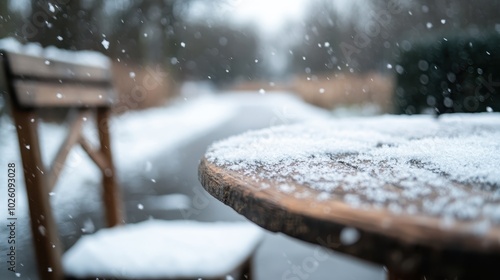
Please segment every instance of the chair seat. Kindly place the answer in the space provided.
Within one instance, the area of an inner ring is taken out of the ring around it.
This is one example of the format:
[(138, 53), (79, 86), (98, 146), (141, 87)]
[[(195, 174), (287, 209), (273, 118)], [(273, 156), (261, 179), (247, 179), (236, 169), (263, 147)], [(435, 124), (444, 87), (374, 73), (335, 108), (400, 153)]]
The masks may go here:
[(210, 223), (191, 221), (171, 221), (149, 220), (144, 222), (103, 229), (95, 233), (83, 237), (63, 255), (63, 265), (65, 273), (69, 276), (80, 278), (96, 276), (130, 278), (176, 278), (221, 277), (234, 270), (246, 260), (251, 255), (262, 238), (262, 229), (252, 224), (244, 222), (220, 222)]

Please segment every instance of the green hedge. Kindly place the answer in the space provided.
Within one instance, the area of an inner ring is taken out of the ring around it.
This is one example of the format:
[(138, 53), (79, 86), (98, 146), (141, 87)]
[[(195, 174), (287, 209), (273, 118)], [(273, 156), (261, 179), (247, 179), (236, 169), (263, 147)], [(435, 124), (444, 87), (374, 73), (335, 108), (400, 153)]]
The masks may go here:
[(438, 113), (467, 112), (475, 112), (494, 111), (500, 111), (500, 35), (496, 32), (474, 35), (464, 34), (448, 36), (436, 36), (415, 41), (403, 41), (399, 46), (396, 56), (396, 64), (395, 69), (397, 77), (397, 84), (394, 96), (395, 112), (402, 114), (415, 114), (433, 111)]

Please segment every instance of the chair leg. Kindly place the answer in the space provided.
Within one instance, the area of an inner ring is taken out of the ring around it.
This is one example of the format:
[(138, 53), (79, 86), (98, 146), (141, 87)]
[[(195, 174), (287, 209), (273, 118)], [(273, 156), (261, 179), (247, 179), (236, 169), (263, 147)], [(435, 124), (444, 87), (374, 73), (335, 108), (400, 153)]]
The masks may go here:
[(251, 280), (253, 279), (252, 266), (252, 258), (249, 258), (243, 265), (240, 276), (240, 280)]
[(100, 108), (97, 112), (97, 121), (99, 137), (101, 146), (100, 149), (102, 153), (108, 161), (110, 167), (106, 170), (102, 170), (103, 184), (103, 200), (106, 212), (106, 217), (107, 225), (110, 227), (124, 223), (124, 214), (120, 196), (121, 196), (116, 180), (116, 172), (113, 164), (108, 123), (110, 118), (110, 110), (107, 108)]
[(62, 247), (57, 232), (56, 224), (51, 211), (51, 208), (44, 170), (38, 139), (38, 132), (36, 124), (30, 121), (35, 118), (32, 111), (23, 111), (13, 110), (13, 114), (16, 124), (24, 173), (27, 195), (29, 201), (30, 217), (32, 235), (36, 256), (39, 275), (40, 279), (63, 280), (63, 272), (61, 262)]

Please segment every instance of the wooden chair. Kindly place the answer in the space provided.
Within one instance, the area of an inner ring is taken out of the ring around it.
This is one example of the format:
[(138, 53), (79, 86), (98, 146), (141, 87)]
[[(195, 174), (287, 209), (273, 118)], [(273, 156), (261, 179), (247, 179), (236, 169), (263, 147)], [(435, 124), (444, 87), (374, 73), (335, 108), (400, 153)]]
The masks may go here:
[[(232, 258), (218, 260), (233, 262), (229, 271), (222, 272), (212, 271), (208, 277), (223, 279), (233, 271), (240, 270), (249, 274), (250, 257), (261, 237), (261, 232), (241, 223), (227, 223), (223, 224), (211, 223), (151, 221), (130, 225), (124, 225), (124, 218), (116, 174), (113, 164), (108, 123), (113, 97), (113, 90), (110, 67), (101, 67), (51, 60), (41, 57), (0, 50), (0, 88), (7, 92), (8, 100), (17, 131), (23, 166), (30, 211), (31, 225), (40, 279), (88, 278), (105, 277), (114, 279), (118, 277), (175, 279), (207, 277), (199, 268), (204, 264), (183, 262), (184, 266), (192, 265), (193, 275), (188, 267), (184, 267), (182, 273), (175, 273), (175, 269), (166, 270), (167, 275), (130, 275), (127, 271), (135, 272), (133, 267), (138, 264), (124, 265), (115, 271), (118, 275), (112, 274), (104, 263), (108, 261), (113, 265), (117, 260), (109, 259), (118, 256), (122, 259), (129, 255), (148, 255), (149, 250), (155, 250), (161, 240), (147, 245), (151, 248), (118, 243), (111, 247), (115, 250), (108, 258), (100, 258), (97, 262), (97, 257), (109, 252), (90, 251), (88, 244), (95, 244), (101, 248), (115, 242), (126, 242), (135, 236), (143, 236), (142, 243), (146, 240), (155, 239), (150, 236), (153, 231), (156, 239), (162, 236), (173, 238), (175, 245), (186, 244), (186, 250), (193, 250), (188, 246), (194, 237), (203, 238), (205, 228), (212, 238), (209, 242), (212, 247), (220, 243), (221, 247), (225, 247), (226, 237), (216, 229), (242, 231), (246, 237), (239, 241), (240, 249), (230, 248), (226, 253), (236, 254), (238, 259), (236, 264)], [(69, 151), (75, 145), (80, 145), (102, 172), (103, 198), (107, 225), (114, 228), (101, 230), (94, 234), (82, 237), (69, 251), (70, 256), (63, 252), (49, 199), (49, 194), (55, 186)], [(36, 121), (38, 112), (54, 108), (71, 108), (78, 111), (78, 115), (70, 125), (70, 130), (53, 162), (47, 169), (42, 160)], [(100, 144), (100, 148), (95, 148), (83, 137), (82, 130), (83, 121), (94, 112)], [(183, 258), (174, 255), (170, 248), (164, 248), (165, 257), (159, 256), (160, 260), (147, 260), (155, 262)], [(80, 247), (80, 241), (87, 244)], [(130, 252), (134, 248), (140, 252)], [(84, 271), (88, 264), (90, 270)], [(163, 263), (166, 267), (173, 264)], [(98, 255), (86, 256), (93, 253)], [(69, 269), (78, 271), (65, 271)], [(195, 251), (190, 253), (199, 254)]]

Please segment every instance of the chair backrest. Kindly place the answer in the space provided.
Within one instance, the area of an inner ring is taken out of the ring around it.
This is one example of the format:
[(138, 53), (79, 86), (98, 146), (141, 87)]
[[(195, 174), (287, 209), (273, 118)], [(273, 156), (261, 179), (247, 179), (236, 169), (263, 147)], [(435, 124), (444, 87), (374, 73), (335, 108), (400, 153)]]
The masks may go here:
[[(80, 144), (102, 172), (103, 192), (103, 200), (106, 211), (106, 220), (109, 227), (123, 223), (123, 214), (111, 155), (108, 121), (113, 98), (111, 71), (108, 66), (99, 67), (63, 61), (49, 60), (41, 56), (29, 55), (0, 50), (0, 87), (6, 94), (17, 130), (30, 211), (31, 225), (40, 279), (63, 279), (64, 275), (61, 263), (62, 252), (56, 225), (51, 209), (49, 195), (56, 183), (68, 153), (74, 145)], [(68, 134), (52, 163), (46, 167), (42, 160), (38, 134), (37, 113), (57, 108), (72, 108), (78, 112), (77, 117), (72, 120)], [(100, 147), (96, 148), (92, 147), (82, 134), (83, 121), (95, 111)], [(75, 51), (75, 56), (80, 55)]]

